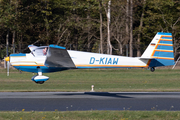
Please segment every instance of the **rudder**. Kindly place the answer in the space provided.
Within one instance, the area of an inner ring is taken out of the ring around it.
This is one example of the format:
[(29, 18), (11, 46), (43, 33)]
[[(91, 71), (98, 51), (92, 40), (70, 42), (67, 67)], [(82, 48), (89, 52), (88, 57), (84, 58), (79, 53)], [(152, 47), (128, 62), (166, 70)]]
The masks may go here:
[(151, 42), (146, 50), (141, 57), (142, 58), (147, 58), (152, 59), (149, 65), (149, 67), (153, 67), (164, 66), (174, 65), (174, 56), (173, 47), (172, 34), (170, 33), (166, 33), (158, 32)]

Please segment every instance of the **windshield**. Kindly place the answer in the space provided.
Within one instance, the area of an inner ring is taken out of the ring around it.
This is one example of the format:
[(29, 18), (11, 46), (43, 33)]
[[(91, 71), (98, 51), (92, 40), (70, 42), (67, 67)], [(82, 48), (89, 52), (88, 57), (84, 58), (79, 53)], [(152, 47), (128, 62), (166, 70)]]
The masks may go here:
[(48, 49), (48, 47), (46, 46), (44, 47), (39, 47), (35, 49), (31, 52), (34, 56), (46, 56)]

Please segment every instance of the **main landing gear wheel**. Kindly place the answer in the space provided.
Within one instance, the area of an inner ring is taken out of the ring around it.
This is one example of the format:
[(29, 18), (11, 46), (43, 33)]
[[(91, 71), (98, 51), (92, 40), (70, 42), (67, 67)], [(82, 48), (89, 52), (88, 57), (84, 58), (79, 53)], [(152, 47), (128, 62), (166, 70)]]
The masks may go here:
[(42, 84), (46, 81), (37, 81), (39, 82), (35, 82), (38, 84)]
[(155, 71), (155, 67), (151, 67), (150, 69), (152, 73), (153, 72)]

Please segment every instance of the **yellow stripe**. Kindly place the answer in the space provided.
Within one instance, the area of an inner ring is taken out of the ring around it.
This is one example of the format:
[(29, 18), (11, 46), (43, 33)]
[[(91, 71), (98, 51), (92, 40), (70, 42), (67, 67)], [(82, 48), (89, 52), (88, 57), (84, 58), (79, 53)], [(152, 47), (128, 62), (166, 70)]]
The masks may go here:
[(77, 67), (148, 67), (148, 65), (143, 66), (142, 64), (142, 66), (136, 65), (74, 65)]
[(172, 39), (162, 39), (162, 38), (159, 40), (168, 41), (172, 41)]
[(23, 65), (19, 64), (21, 65), (11, 65), (14, 66), (46, 66), (44, 65), (39, 65), (41, 64), (33, 65)]
[(32, 61), (19, 61), (21, 62), (17, 61), (19, 62), (10, 62), (13, 63), (35, 63), (38, 64), (36, 62)]
[(172, 35), (169, 36), (165, 35), (161, 35), (161, 37), (159, 38), (166, 37), (172, 37)]
[(173, 60), (174, 60), (174, 58), (170, 58), (160, 57), (153, 57), (152, 55), (152, 58), (162, 59)]
[(19, 62), (10, 62), (13, 63), (33, 63), (39, 65), (43, 65), (45, 64), (41, 64), (33, 61), (21, 61)]
[(166, 44), (158, 43), (158, 45), (169, 46), (174, 46), (171, 44)]
[(166, 52), (174, 52), (171, 50), (161, 50), (155, 49), (155, 51)]

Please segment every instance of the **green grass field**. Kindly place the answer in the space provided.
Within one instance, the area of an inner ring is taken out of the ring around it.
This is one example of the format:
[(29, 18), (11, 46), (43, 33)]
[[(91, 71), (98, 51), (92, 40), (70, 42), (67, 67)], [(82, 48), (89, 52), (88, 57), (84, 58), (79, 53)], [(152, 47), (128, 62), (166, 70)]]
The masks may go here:
[(176, 111), (170, 111), (172, 112), (166, 111), (70, 111), (62, 112), (58, 111), (50, 112), (40, 112), (32, 111), (28, 112), (24, 111), (17, 111), (15, 112), (0, 112), (0, 119), (3, 120), (179, 120), (180, 118), (180, 112)]
[(169, 69), (158, 69), (154, 72), (149, 71), (151, 70), (143, 69), (97, 69), (75, 70), (70, 70), (59, 72), (42, 74), (50, 77), (50, 79), (43, 84), (37, 84), (32, 81), (31, 82), (31, 77), (35, 75), (36, 74), (24, 72), (20, 73), (19, 71), (15, 70), (10, 70), (10, 76), (6, 76), (6, 70), (1, 68), (0, 73), (0, 91), (2, 92), (9, 91), (13, 92), (14, 91), (77, 91), (86, 92), (91, 90), (91, 85), (95, 86), (94, 90), (97, 92), (112, 92), (131, 91), (135, 92), (136, 91), (141, 91), (145, 92), (149, 91), (180, 91), (180, 70), (176, 69), (175, 70)]
[[(43, 74), (50, 77), (48, 81), (43, 84), (37, 84), (31, 81), (31, 77), (36, 74), (24, 72), (20, 73), (19, 71), (11, 69), (10, 76), (7, 77), (5, 69), (0, 69), (0, 92), (5, 92), (9, 91), (10, 92), (21, 91), (25, 92), (30, 91), (34, 92), (35, 91), (74, 91), (89, 92), (91, 89), (91, 85), (95, 85), (95, 92), (109, 92), (134, 91), (132, 92), (138, 91), (143, 92), (166, 91), (180, 91), (180, 70), (178, 69), (173, 70), (168, 68), (164, 69), (157, 69), (154, 73), (146, 69), (97, 69), (75, 70), (71, 70), (53, 73)], [(172, 120), (176, 120), (180, 119), (180, 111), (157, 111), (153, 109), (152, 111), (91, 111), (68, 111), (62, 112), (57, 110), (50, 112), (46, 112), (28, 111), (24, 110), (20, 111), (8, 111), (0, 112), (0, 120), (58, 120), (62, 119), (71, 120)]]

